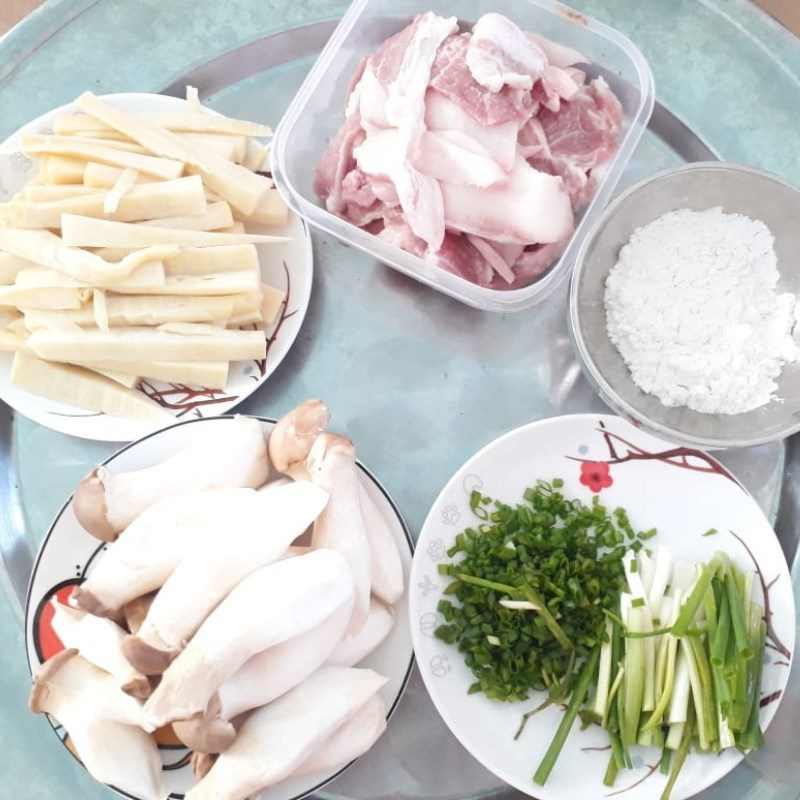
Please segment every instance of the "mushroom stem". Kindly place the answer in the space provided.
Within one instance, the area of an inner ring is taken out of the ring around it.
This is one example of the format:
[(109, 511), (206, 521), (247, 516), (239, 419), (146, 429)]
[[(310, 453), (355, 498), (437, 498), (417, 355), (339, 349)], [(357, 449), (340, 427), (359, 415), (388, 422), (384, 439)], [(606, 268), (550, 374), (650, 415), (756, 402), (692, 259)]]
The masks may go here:
[(230, 507), (226, 526), (224, 547), (220, 548), (219, 531), (215, 526), (210, 527), (184, 556), (156, 596), (138, 633), (125, 640), (125, 654), (132, 665), (146, 674), (156, 674), (164, 671), (199, 628), (208, 615), (242, 579), (256, 570), (277, 560), (291, 544), (317, 517), (328, 501), (327, 492), (309, 482), (303, 481), (285, 485), (268, 492), (252, 492)]
[[(162, 784), (161, 763), (155, 741), (141, 729), (118, 719), (119, 714), (109, 706), (106, 692), (96, 686), (97, 673), (103, 674), (72, 650), (64, 650), (44, 664), (35, 675), (29, 705), (34, 712), (51, 714), (67, 730), (78, 756), (91, 775), (101, 782), (114, 786), (144, 800), (163, 800), (168, 795)], [(137, 705), (135, 701), (115, 689), (119, 696)]]
[(257, 488), (266, 482), (269, 472), (267, 449), (260, 422), (243, 416), (198, 427), (194, 443), (169, 458), (150, 467), (125, 473), (115, 473), (106, 466), (98, 467), (78, 484), (73, 497), (73, 510), (79, 522), (88, 532), (102, 540), (112, 541), (145, 510), (164, 498), (189, 492), (232, 487)]
[(192, 493), (163, 499), (142, 513), (98, 561), (85, 582), (73, 591), (72, 602), (89, 613), (102, 616), (111, 616), (127, 603), (160, 588), (176, 567), (183, 556), (207, 530), (215, 525), (219, 536), (225, 531), (229, 510), (249, 494), (255, 494), (254, 490), (242, 488), (227, 488), (213, 491)]
[(125, 604), (121, 610), (128, 632), (132, 634), (136, 634), (140, 628), (155, 597), (156, 592), (152, 592), (136, 598)]
[[(209, 616), (186, 647), (164, 673), (162, 680), (145, 705), (145, 729), (153, 730), (175, 720), (184, 720), (206, 711), (210, 699), (219, 686), (253, 655), (308, 631), (328, 616), (330, 608), (341, 607), (353, 594), (352, 575), (344, 558), (336, 551), (318, 550), (307, 554), (279, 561), (258, 569), (242, 581)], [(259, 609), (269, 609), (269, 613), (257, 613)]]
[(397, 544), (385, 518), (373, 499), (366, 485), (369, 479), (361, 473), (359, 483), (359, 497), (371, 553), (372, 593), (389, 605), (395, 604), (403, 595), (405, 585), (402, 562)]
[(356, 596), (350, 632), (356, 633), (365, 622), (369, 612), (371, 581), (371, 553), (360, 503), (358, 471), (353, 443), (346, 438), (329, 434), (321, 434), (316, 439), (305, 462), (311, 480), (330, 494), (329, 502), (314, 524), (312, 543), (315, 548), (327, 548), (338, 550), (345, 558), (353, 573)]
[(286, 414), (276, 424), (269, 437), (269, 455), (276, 470), (297, 480), (308, 480), (308, 475), (304, 463), (315, 438), (326, 429), (330, 415), (327, 406), (319, 400), (313, 399), (307, 401)]
[(65, 606), (53, 598), (52, 603), (54, 610), (52, 628), (65, 647), (77, 649), (81, 656), (99, 668), (113, 675), (124, 692), (140, 699), (144, 699), (150, 694), (151, 688), (148, 679), (127, 661), (122, 652), (122, 643), (126, 632), (110, 619), (93, 616), (81, 610)]
[[(368, 751), (386, 729), (386, 707), (379, 695), (374, 695), (359, 709), (346, 719), (316, 751), (294, 771), (293, 777), (318, 773), (335, 773)], [(207, 773), (213, 763), (211, 762), (203, 774)]]
[(287, 777), (311, 757), (324, 742), (380, 689), (386, 680), (371, 670), (323, 667), (281, 698), (257, 710), (245, 720), (233, 744), (216, 761), (206, 776), (186, 794), (186, 800), (209, 800), (223, 797), (227, 800), (240, 800)]
[(357, 633), (344, 636), (335, 646), (326, 660), (326, 664), (347, 667), (353, 666), (361, 661), (378, 647), (388, 635), (394, 626), (394, 610), (374, 598), (371, 598), (369, 615), (364, 625)]

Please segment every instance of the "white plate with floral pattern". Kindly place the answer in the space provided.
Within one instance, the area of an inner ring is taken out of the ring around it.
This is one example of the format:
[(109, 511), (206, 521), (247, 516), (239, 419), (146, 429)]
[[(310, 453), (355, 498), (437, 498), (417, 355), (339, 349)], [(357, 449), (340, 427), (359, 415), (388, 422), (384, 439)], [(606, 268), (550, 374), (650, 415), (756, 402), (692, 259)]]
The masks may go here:
[[(302, 219), (290, 211), (288, 223), (284, 226), (247, 225), (249, 231), (287, 236), (290, 241), (276, 245), (257, 245), (263, 282), (283, 290), (287, 295), (276, 320), (267, 332), (268, 343), (266, 360), (231, 363), (227, 389), (215, 390), (157, 381), (143, 381), (139, 390), (148, 395), (178, 419), (212, 417), (227, 413), (261, 386), (284, 359), (298, 334), (306, 313), (311, 291), (313, 271), (312, 241), (308, 227)], [(56, 402), (30, 393), (11, 385), (9, 376), (13, 354), (0, 352), (0, 398), (21, 414), (49, 428), (83, 438), (110, 441), (132, 441), (153, 431), (153, 424), (122, 418)], [(43, 115), (22, 127), (3, 143), (0, 155), (0, 202), (6, 202), (36, 175), (36, 165), (21, 152), (12, 152), (22, 136), (52, 132), (53, 118), (57, 115), (79, 112), (73, 104), (68, 104)], [(174, 97), (141, 93), (109, 94), (102, 99), (128, 112), (185, 110), (185, 101)]]
[[(53, 610), (51, 600), (55, 597), (64, 604), (75, 586), (83, 582), (109, 545), (98, 541), (82, 528), (75, 517), (70, 496), (57, 515), (42, 544), (34, 566), (27, 597), (25, 628), (28, 663), (31, 672), (64, 648), (52, 627)], [(413, 662), (413, 653), (408, 616), (408, 596), (406, 592), (394, 606), (395, 623), (388, 637), (358, 665), (373, 669), (389, 679), (380, 693), (391, 718), (407, 684)], [(118, 471), (141, 469), (162, 461), (191, 443), (198, 425), (227, 426), (234, 417), (227, 416), (200, 420), (189, 420), (152, 434), (123, 448), (105, 462)], [(163, 778), (172, 798), (181, 798), (194, 782), (189, 761), (192, 753), (176, 739), (170, 725), (155, 733), (163, 764)], [(389, 525), (401, 555), (406, 586), (411, 566), (413, 542), (401, 514), (388, 493), (375, 476), (359, 462), (364, 486)], [(317, 790), (341, 773), (343, 769), (331, 773), (310, 775), (288, 779), (258, 794), (258, 800), (297, 800)], [(52, 729), (71, 754), (77, 757), (67, 732), (51, 718)], [(259, 418), (266, 436), (274, 425), (275, 421)], [(140, 799), (115, 789), (118, 794), (131, 800)], [(281, 477), (273, 473), (270, 480)]]
[[(446, 553), (458, 533), (477, 522), (468, 503), (473, 489), (508, 503), (521, 502), (524, 490), (540, 479), (563, 478), (565, 495), (587, 502), (596, 494), (607, 508), (625, 507), (636, 530), (659, 529), (653, 542), (667, 544), (676, 558), (705, 561), (717, 550), (725, 551), (740, 567), (757, 570), (756, 595), (768, 612), (768, 647), (763, 671), (761, 725), (765, 730), (774, 715), (789, 676), (795, 637), (795, 611), (789, 569), (775, 533), (755, 501), (723, 466), (706, 453), (666, 443), (614, 416), (587, 414), (546, 419), (515, 430), (487, 445), (455, 473), (431, 508), (417, 544), (409, 590), (413, 640), (418, 664), (430, 696), (447, 725), (471, 754), (504, 781), (539, 800), (598, 800), (613, 795), (632, 800), (658, 800), (667, 780), (657, 769), (660, 752), (656, 748), (633, 747), (634, 769), (621, 771), (612, 789), (601, 783), (608, 762), (607, 735), (596, 725), (581, 731), (576, 723), (544, 788), (534, 784), (532, 777), (560, 722), (562, 709), (551, 707), (531, 717), (518, 741), (513, 739), (523, 713), (538, 705), (543, 696), (534, 694), (525, 702), (499, 703), (466, 691), (474, 679), (456, 648), (441, 641), (433, 634), (443, 620), (436, 607), (450, 578), (439, 576), (436, 564), (448, 560)], [(689, 755), (672, 794), (672, 800), (684, 800), (719, 780), (743, 760), (736, 750), (719, 755)], [(719, 531), (715, 536), (701, 536), (712, 527)], [(765, 747), (771, 746), (768, 732)]]

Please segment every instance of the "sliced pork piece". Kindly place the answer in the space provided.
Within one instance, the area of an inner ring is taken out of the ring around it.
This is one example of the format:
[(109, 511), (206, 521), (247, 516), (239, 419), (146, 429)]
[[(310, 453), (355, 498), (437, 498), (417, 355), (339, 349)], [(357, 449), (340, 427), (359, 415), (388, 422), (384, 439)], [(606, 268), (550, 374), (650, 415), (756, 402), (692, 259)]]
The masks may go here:
[(222, 549), (217, 526), (211, 526), (182, 559), (156, 596), (139, 631), (124, 641), (125, 655), (131, 664), (148, 675), (161, 674), (182, 649), (212, 611), (242, 579), (256, 570), (277, 560), (287, 551), (292, 542), (312, 524), (327, 503), (328, 493), (308, 481), (298, 481), (267, 492), (254, 492), (230, 509)]
[(496, 248), (495, 244), (488, 241), (480, 237), (468, 234), (467, 238), (472, 245), (483, 257), (492, 269), (508, 284), (512, 284), (514, 280), (514, 274), (510, 264), (506, 262), (505, 258)]
[(424, 175), (407, 160), (407, 146), (401, 133), (395, 129), (389, 129), (366, 138), (353, 152), (359, 168), (369, 175), (379, 178), (388, 178), (394, 185), (398, 199), (408, 225), (416, 235), (433, 248), (438, 248), (444, 235), (444, 215), (442, 193), (438, 183), (434, 178)]
[(508, 18), (495, 12), (482, 15), (475, 24), (465, 58), (469, 70), (475, 82), (497, 94), (504, 86), (531, 91), (533, 83), (541, 77), (547, 65), (547, 58), (541, 47)]
[(573, 227), (573, 215), (569, 197), (560, 179), (534, 169), (522, 157), (518, 157), (506, 184), (485, 188), (442, 184), (445, 207), (445, 217), (448, 227), (495, 241), (524, 244), (553, 242), (562, 240), (571, 234)]
[(385, 684), (385, 679), (370, 670), (327, 667), (319, 670), (286, 695), (253, 713), (242, 725), (233, 744), (216, 761), (206, 776), (187, 793), (186, 800), (243, 800), (251, 795), (288, 777), (317, 751), (345, 721), (358, 711)]
[(316, 548), (328, 548), (342, 553), (352, 571), (355, 589), (355, 604), (349, 632), (355, 633), (362, 627), (369, 614), (371, 582), (371, 559), (370, 546), (360, 502), (358, 470), (353, 443), (346, 438), (329, 434), (321, 434), (313, 444), (306, 463), (310, 479), (329, 494), (329, 502), (314, 524), (312, 544)]
[(71, 601), (80, 608), (94, 615), (112, 616), (124, 605), (162, 586), (184, 555), (210, 526), (223, 535), (231, 509), (243, 500), (253, 489), (229, 488), (188, 494), (165, 498), (143, 512), (97, 562), (84, 583), (74, 589)]
[(73, 510), (80, 524), (91, 534), (101, 539), (112, 541), (144, 511), (163, 498), (186, 493), (230, 487), (256, 488), (266, 482), (269, 472), (266, 443), (258, 420), (238, 416), (226, 424), (201, 425), (196, 432), (194, 443), (156, 465), (131, 472), (116, 473), (108, 466), (99, 466), (78, 484), (73, 497)]
[(437, 91), (429, 90), (426, 95), (426, 107), (425, 122), (428, 130), (439, 132), (459, 132), (469, 137), (489, 152), (499, 167), (507, 173), (513, 166), (516, 153), (517, 135), (520, 125), (518, 120), (492, 125), (484, 125), (469, 114), (459, 105)]
[(440, 268), (475, 284), (486, 287), (490, 286), (495, 275), (494, 271), (479, 252), (475, 249), (466, 236), (448, 232), (441, 248), (435, 253), (428, 253), (427, 258)]
[(579, 63), (588, 63), (588, 59), (580, 52), (572, 48), (553, 41), (539, 34), (531, 32), (526, 32), (526, 35), (534, 41), (541, 49), (544, 53), (549, 64), (555, 66), (563, 68), (567, 68)]
[(491, 126), (513, 121), (519, 124), (523, 123), (533, 114), (534, 104), (531, 93), (505, 86), (500, 92), (493, 92), (476, 82), (467, 66), (466, 57), (470, 42), (470, 34), (460, 34), (449, 37), (440, 48), (432, 69), (430, 87), (455, 103), (482, 125)]
[(580, 91), (581, 85), (576, 81), (568, 70), (548, 65), (545, 69), (540, 79), (533, 88), (532, 97), (539, 103), (541, 107), (555, 113), (559, 112), (562, 101), (569, 101)]
[(589, 170), (602, 163), (615, 153), (618, 148), (618, 136), (622, 121), (622, 110), (619, 101), (611, 91), (603, 78), (597, 78), (578, 92), (555, 113), (545, 109), (539, 115), (553, 158), (563, 157), (584, 170)]
[(528, 285), (534, 280), (544, 274), (563, 253), (568, 241), (563, 241), (550, 244), (540, 245), (527, 249), (519, 255), (513, 263), (514, 280), (510, 287), (504, 286), (499, 283), (500, 279), (496, 279), (498, 288), (520, 288)]
[(144, 707), (145, 729), (154, 730), (173, 720), (186, 719), (205, 712), (210, 699), (222, 683), (253, 655), (304, 633), (320, 623), (330, 611), (346, 602), (353, 592), (352, 573), (344, 557), (336, 551), (323, 549), (277, 562), (261, 568), (243, 580), (209, 616), (186, 647), (169, 667)]
[(412, 159), (414, 166), (421, 172), (441, 181), (457, 184), (486, 187), (507, 182), (508, 176), (492, 157), (491, 153), (476, 141), (460, 131), (441, 131), (439, 132), (426, 132), (421, 139), (418, 151)]
[(326, 204), (327, 209), (333, 213), (340, 213), (342, 209), (342, 183), (346, 174), (354, 167), (353, 149), (365, 136), (360, 123), (360, 115), (356, 112), (347, 117), (345, 122), (330, 141), (315, 172), (314, 191)]

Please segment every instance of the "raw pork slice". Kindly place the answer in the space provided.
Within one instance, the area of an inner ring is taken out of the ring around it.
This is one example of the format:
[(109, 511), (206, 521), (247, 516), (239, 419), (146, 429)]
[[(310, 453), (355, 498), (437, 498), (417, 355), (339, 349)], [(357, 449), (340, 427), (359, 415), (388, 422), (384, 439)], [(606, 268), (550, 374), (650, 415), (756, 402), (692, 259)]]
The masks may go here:
[(466, 63), (473, 78), (477, 83), (495, 93), (499, 92), (504, 86), (531, 91), (534, 82), (542, 76), (548, 63), (547, 58), (541, 47), (508, 18), (496, 13), (489, 13), (483, 15), (475, 24), (466, 54)]
[(440, 48), (432, 69), (430, 87), (457, 104), (482, 125), (489, 126), (515, 121), (521, 124), (532, 115), (534, 108), (533, 100), (529, 92), (505, 86), (500, 92), (493, 92), (477, 83), (470, 72), (465, 58), (471, 39), (470, 34), (460, 34), (449, 37)]
[(507, 184), (483, 188), (441, 183), (447, 227), (495, 241), (522, 244), (545, 243), (560, 241), (571, 234), (573, 227), (573, 215), (569, 197), (561, 179), (532, 168), (522, 157), (518, 157)]
[(342, 197), (342, 183), (346, 174), (355, 166), (353, 151), (355, 145), (364, 139), (365, 135), (361, 127), (359, 113), (354, 113), (347, 118), (344, 124), (329, 143), (316, 170), (314, 186), (314, 190), (321, 199), (325, 200), (327, 209), (334, 213), (339, 213), (343, 210)]

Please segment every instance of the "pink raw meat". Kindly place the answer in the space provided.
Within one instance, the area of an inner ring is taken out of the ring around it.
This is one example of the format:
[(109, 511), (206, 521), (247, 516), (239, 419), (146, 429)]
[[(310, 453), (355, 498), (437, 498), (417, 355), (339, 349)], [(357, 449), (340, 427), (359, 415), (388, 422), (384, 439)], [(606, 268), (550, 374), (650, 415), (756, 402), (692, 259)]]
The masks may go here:
[(495, 241), (522, 244), (543, 243), (558, 241), (570, 235), (573, 228), (573, 214), (569, 197), (560, 178), (554, 177), (531, 167), (522, 157), (518, 157), (507, 184), (484, 188), (441, 183), (447, 227)]
[(508, 285), (499, 276), (495, 277), (492, 283), (492, 288), (518, 289), (528, 285), (547, 271), (550, 267), (563, 253), (566, 247), (567, 241), (563, 241), (542, 245), (537, 245), (531, 248), (527, 248), (518, 258), (513, 266), (514, 278), (512, 283)]
[(356, 113), (349, 116), (328, 145), (319, 164), (316, 169), (315, 176), (314, 189), (317, 195), (326, 202), (327, 209), (333, 213), (340, 213), (343, 208), (341, 194), (343, 177), (356, 165), (353, 156), (353, 149), (364, 136), (360, 123), (360, 116)]
[(401, 133), (395, 129), (388, 129), (369, 136), (355, 149), (354, 154), (359, 168), (369, 175), (381, 178), (388, 178), (393, 183), (407, 222), (415, 234), (435, 249), (439, 247), (445, 232), (442, 192), (438, 181), (421, 173), (407, 160), (405, 146)]
[(507, 182), (508, 176), (482, 146), (465, 134), (455, 131), (447, 131), (435, 132), (427, 131), (420, 141), (418, 151), (412, 159), (412, 164), (421, 172), (441, 181), (450, 183), (485, 187)]
[(470, 73), (475, 81), (493, 93), (498, 93), (504, 86), (531, 91), (534, 82), (541, 77), (548, 63), (543, 49), (508, 18), (496, 13), (486, 13), (473, 26), (472, 37), (466, 52), (466, 62)]
[(487, 126), (477, 121), (456, 103), (436, 91), (428, 90), (426, 97), (426, 108), (425, 123), (429, 131), (456, 131), (464, 134), (474, 140), (489, 152), (503, 171), (511, 171), (516, 154), (517, 135), (520, 124), (518, 120)]
[(576, 50), (567, 46), (557, 43), (541, 35), (527, 31), (526, 35), (538, 45), (544, 52), (549, 64), (557, 67), (566, 68), (578, 63), (588, 63), (588, 59), (583, 54)]
[(480, 286), (486, 287), (490, 285), (495, 274), (483, 257), (472, 245), (465, 236), (448, 232), (441, 247), (438, 252), (429, 254), (428, 259), (441, 268)]
[(430, 87), (457, 104), (482, 125), (490, 126), (515, 121), (522, 123), (530, 117), (533, 111), (533, 101), (529, 92), (507, 87), (496, 93), (490, 91), (476, 82), (468, 69), (465, 57), (471, 39), (470, 34), (460, 34), (449, 37), (440, 48), (432, 69)]
[(533, 158), (548, 159), (552, 157), (547, 139), (541, 122), (538, 117), (533, 117), (520, 129), (518, 139), (519, 143), (518, 150), (519, 155), (528, 160)]
[(496, 244), (488, 241), (480, 237), (468, 234), (467, 239), (472, 245), (483, 257), (489, 266), (509, 285), (513, 283), (514, 279), (514, 272), (497, 248)]
[(608, 159), (618, 148), (618, 136), (622, 121), (622, 109), (618, 99), (610, 90), (603, 78), (597, 78), (579, 91), (555, 113), (546, 109), (542, 110), (539, 116), (553, 156), (569, 158), (575, 165), (587, 170)]
[(400, 248), (418, 257), (423, 257), (427, 250), (427, 246), (425, 242), (414, 234), (410, 227), (402, 221), (398, 221), (392, 222), (388, 222), (378, 236), (389, 244)]

